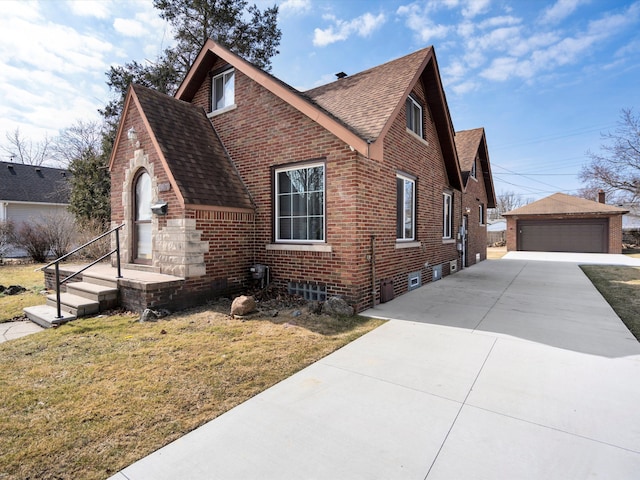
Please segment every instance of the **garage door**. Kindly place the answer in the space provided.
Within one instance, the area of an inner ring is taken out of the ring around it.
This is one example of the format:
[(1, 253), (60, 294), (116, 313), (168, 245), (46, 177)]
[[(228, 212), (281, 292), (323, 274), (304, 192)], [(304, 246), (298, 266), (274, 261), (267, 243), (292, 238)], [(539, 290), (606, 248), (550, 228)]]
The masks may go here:
[(583, 252), (588, 253), (608, 253), (608, 219), (584, 219), (582, 220), (564, 220), (528, 221), (522, 220), (518, 221), (518, 242), (517, 249), (521, 251)]

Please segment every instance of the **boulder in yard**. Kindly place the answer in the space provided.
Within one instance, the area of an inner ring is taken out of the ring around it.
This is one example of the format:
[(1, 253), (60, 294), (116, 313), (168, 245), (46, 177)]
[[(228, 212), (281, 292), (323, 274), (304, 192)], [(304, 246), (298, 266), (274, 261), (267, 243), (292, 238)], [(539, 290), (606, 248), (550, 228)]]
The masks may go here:
[(17, 295), (27, 290), (23, 287), (18, 285), (11, 285), (4, 290), (4, 294), (7, 295)]
[(232, 316), (244, 316), (256, 311), (257, 307), (254, 297), (242, 295), (234, 299), (231, 306), (231, 312), (230, 312)]
[(350, 305), (343, 299), (339, 297), (329, 297), (324, 303), (322, 307), (322, 313), (327, 315), (336, 316), (350, 316), (354, 315), (354, 308)]

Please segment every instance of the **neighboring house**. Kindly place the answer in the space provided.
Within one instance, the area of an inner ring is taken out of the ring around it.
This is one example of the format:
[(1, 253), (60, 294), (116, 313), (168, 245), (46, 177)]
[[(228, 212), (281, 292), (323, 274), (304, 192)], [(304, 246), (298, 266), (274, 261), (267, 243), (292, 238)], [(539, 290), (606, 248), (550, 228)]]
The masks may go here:
[[(151, 300), (154, 306), (164, 304), (176, 308), (246, 288), (250, 281), (272, 282), (306, 298), (320, 300), (340, 294), (359, 311), (448, 274), (461, 267), (457, 238), (463, 217), (463, 185), (454, 132), (434, 53), (431, 47), (306, 92), (299, 92), (209, 39), (173, 98), (136, 84), (129, 88), (110, 163), (112, 182), (112, 226), (124, 224), (120, 238), (124, 262), (186, 279), (181, 287)], [(487, 194), (488, 156), (483, 134), (477, 149), (481, 193), (473, 193), (473, 202), (493, 203), (493, 191)], [(472, 251), (485, 257), (475, 242)]]
[(455, 140), (461, 168), (464, 187), (462, 220), (463, 232), (462, 266), (469, 266), (486, 259), (487, 237), (487, 208), (495, 208), (496, 203), (485, 133), (483, 128), (456, 132)]
[(598, 202), (560, 193), (556, 193), (550, 196), (503, 214), (507, 219), (507, 250), (604, 253), (622, 253), (622, 217), (628, 210), (604, 203), (604, 193), (600, 194)]
[[(70, 175), (67, 170), (7, 162), (0, 162), (0, 221), (11, 221), (17, 230), (27, 221), (67, 211), (70, 192)], [(4, 255), (8, 257), (15, 256), (23, 256), (27, 253), (17, 248), (10, 248)]]

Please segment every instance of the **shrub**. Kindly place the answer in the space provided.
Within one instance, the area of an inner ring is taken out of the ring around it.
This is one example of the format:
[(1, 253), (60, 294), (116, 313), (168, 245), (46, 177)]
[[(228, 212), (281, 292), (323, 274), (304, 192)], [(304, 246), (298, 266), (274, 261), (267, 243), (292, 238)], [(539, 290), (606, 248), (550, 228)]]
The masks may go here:
[[(107, 230), (99, 219), (84, 220), (82, 223), (77, 225), (78, 234), (76, 243), (80, 246), (92, 240), (103, 233)], [(110, 236), (107, 236), (78, 252), (74, 257), (81, 259), (94, 260), (106, 254), (111, 248), (111, 240)]]
[(70, 251), (73, 244), (77, 239), (75, 224), (72, 216), (67, 212), (56, 212), (58, 213), (45, 214), (39, 217), (26, 222), (19, 227), (12, 237), (14, 244), (25, 249), (33, 261), (39, 263), (46, 262), (48, 256), (52, 255), (57, 259)]
[(13, 235), (13, 243), (20, 247), (24, 248), (31, 259), (37, 263), (45, 263), (50, 249), (50, 240), (47, 234), (36, 222), (30, 221), (21, 225)]
[(12, 241), (14, 230), (14, 224), (10, 221), (0, 221), (0, 259), (2, 259), (5, 253), (8, 249)]

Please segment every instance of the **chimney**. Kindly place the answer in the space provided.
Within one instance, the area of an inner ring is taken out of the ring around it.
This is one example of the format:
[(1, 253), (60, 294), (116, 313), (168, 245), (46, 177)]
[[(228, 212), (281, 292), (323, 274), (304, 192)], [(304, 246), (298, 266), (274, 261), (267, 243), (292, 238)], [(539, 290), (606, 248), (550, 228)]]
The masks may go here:
[(348, 75), (344, 72), (338, 72), (340, 73), (336, 73), (335, 76), (339, 79), (345, 78)]
[(607, 203), (605, 201), (605, 194), (604, 190), (600, 189), (598, 192), (598, 202), (603, 204)]

